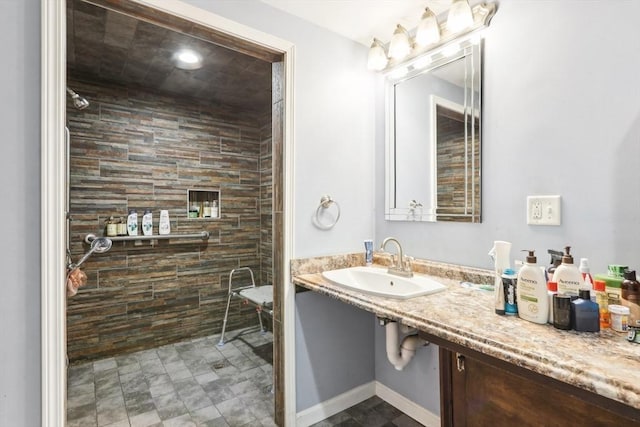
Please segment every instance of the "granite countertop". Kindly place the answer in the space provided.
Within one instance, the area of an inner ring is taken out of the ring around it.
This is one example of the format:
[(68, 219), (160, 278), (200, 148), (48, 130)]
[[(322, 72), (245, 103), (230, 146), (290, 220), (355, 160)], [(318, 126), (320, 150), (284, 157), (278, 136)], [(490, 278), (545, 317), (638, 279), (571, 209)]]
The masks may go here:
[[(364, 264), (361, 255), (346, 255), (292, 261), (292, 280), (294, 284), (339, 300), (372, 313), (379, 317), (398, 321), (448, 341), (595, 393), (640, 410), (640, 344), (628, 343), (625, 334), (606, 329), (598, 333), (582, 333), (559, 330), (550, 325), (535, 324), (513, 316), (496, 316), (493, 307), (493, 292), (463, 287), (460, 283), (462, 279), (475, 283), (492, 283), (491, 271), (423, 261), (414, 262), (414, 271), (430, 276), (447, 286), (447, 290), (440, 293), (403, 300), (397, 300), (364, 294), (332, 284), (323, 278), (321, 271)], [(373, 257), (375, 264), (387, 264), (389, 260), (377, 254)]]

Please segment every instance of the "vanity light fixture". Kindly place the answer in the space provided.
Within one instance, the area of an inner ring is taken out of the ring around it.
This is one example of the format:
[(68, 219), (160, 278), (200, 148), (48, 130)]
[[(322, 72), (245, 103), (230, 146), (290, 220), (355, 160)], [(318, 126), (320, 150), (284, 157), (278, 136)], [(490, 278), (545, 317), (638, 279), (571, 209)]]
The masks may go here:
[(386, 66), (388, 62), (388, 59), (385, 52), (384, 47), (378, 39), (374, 38), (368, 54), (368, 61), (367, 65), (368, 69), (378, 71), (383, 70)]
[(408, 32), (402, 25), (398, 24), (390, 41), (386, 53), (383, 43), (375, 37), (369, 51), (367, 66), (368, 70), (382, 71), (386, 72), (406, 61), (410, 61), (427, 52), (431, 52), (444, 46), (454, 40), (459, 40), (461, 36), (468, 36), (473, 35), (474, 39), (470, 39), (475, 44), (480, 38), (479, 32), (488, 25), (490, 20), (495, 13), (496, 3), (486, 3), (478, 4), (471, 8), (467, 0), (452, 0), (452, 4), (447, 16), (447, 22), (438, 23), (437, 18), (431, 10), (426, 8), (415, 30), (415, 38), (411, 39)]
[(448, 13), (447, 24), (448, 29), (452, 32), (459, 32), (465, 30), (473, 25), (473, 16), (471, 8), (467, 0), (454, 0)]
[(408, 32), (402, 25), (398, 24), (392, 36), (389, 46), (389, 57), (396, 60), (401, 60), (408, 56), (411, 51), (411, 45)]
[(182, 49), (174, 53), (173, 58), (176, 67), (185, 70), (195, 70), (201, 68), (203, 64), (202, 59), (202, 55), (195, 51), (191, 49)]
[(416, 29), (415, 42), (418, 46), (425, 46), (437, 43), (440, 39), (440, 29), (435, 14), (428, 8), (426, 8)]

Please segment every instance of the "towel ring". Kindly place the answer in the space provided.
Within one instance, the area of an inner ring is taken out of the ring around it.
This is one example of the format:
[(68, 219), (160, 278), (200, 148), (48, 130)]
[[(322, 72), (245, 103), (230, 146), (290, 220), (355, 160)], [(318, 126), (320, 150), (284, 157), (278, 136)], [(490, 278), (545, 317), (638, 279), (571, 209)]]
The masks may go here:
[[(340, 208), (339, 204), (328, 195), (323, 195), (320, 200), (320, 204), (316, 210), (313, 220), (314, 225), (319, 228), (323, 230), (327, 230), (333, 228), (339, 220), (340, 216)], [(329, 223), (322, 223), (320, 219), (320, 215), (323, 210), (329, 209), (332, 204), (336, 205), (337, 211), (336, 217), (333, 222)]]

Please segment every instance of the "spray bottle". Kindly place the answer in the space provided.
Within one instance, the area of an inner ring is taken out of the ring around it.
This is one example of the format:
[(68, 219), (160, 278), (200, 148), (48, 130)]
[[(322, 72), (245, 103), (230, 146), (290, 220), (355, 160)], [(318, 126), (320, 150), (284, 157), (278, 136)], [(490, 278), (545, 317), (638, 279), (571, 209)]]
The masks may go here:
[(505, 302), (504, 287), (502, 281), (502, 275), (505, 269), (510, 269), (510, 257), (511, 243), (504, 241), (494, 241), (494, 245), (489, 252), (489, 255), (494, 262), (495, 277), (494, 280), (494, 306), (496, 314), (505, 315)]

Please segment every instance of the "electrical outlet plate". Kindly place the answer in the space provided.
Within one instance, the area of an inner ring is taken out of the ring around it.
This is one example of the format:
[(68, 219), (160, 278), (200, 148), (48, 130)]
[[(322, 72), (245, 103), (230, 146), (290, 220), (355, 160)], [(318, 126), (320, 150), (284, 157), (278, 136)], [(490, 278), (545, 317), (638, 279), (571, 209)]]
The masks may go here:
[(532, 225), (561, 225), (561, 195), (552, 195), (548, 196), (527, 196), (527, 224)]

